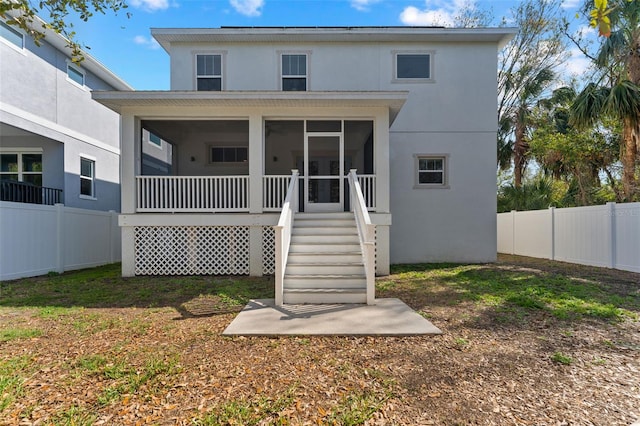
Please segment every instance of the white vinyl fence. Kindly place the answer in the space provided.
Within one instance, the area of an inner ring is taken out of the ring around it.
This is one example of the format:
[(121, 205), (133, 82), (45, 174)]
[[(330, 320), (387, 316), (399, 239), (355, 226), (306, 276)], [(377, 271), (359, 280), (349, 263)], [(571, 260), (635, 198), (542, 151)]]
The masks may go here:
[(121, 261), (120, 231), (117, 221), (117, 213), (72, 208), (59, 204), (54, 206), (7, 202), (0, 202), (0, 280), (6, 280), (45, 274), (52, 271), (59, 272), (96, 266)]
[(603, 206), (578, 207), (574, 208), (550, 208), (546, 210), (501, 213), (497, 215), (497, 244), (499, 253), (513, 254), (623, 270), (640, 272), (640, 203), (608, 203)]

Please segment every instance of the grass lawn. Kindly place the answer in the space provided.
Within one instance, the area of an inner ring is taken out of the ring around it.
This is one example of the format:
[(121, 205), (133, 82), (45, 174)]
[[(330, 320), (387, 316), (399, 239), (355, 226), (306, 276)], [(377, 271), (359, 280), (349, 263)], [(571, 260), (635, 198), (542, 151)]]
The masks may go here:
[(273, 298), (273, 279), (240, 277), (119, 277), (119, 265), (0, 283), (0, 424), (101, 425), (175, 424), (188, 425), (334, 424), (339, 425), (378, 424), (563, 424), (629, 425), (640, 417), (640, 274), (503, 255), (495, 265), (404, 265), (393, 267), (391, 276), (378, 278), (378, 297), (398, 297), (443, 330), (441, 336), (391, 337), (221, 337), (221, 333), (250, 298)]

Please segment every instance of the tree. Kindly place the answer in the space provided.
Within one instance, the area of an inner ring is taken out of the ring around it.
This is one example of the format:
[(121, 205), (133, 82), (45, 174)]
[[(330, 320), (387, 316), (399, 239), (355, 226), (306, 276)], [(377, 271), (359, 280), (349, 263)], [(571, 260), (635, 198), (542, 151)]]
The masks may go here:
[[(640, 159), (640, 1), (617, 0), (607, 12), (608, 22), (611, 30), (609, 36), (605, 37), (595, 58), (595, 62), (601, 71), (598, 81), (589, 83), (578, 96), (572, 108), (573, 124), (581, 127), (592, 126), (604, 117), (614, 118), (622, 122), (621, 149), (620, 157), (623, 168), (622, 181), (624, 200), (631, 201), (640, 199), (640, 189), (638, 185), (637, 171)], [(599, 6), (608, 7), (605, 2)]]
[(616, 132), (610, 130), (610, 123), (601, 123), (597, 126), (582, 130), (570, 125), (570, 108), (577, 95), (576, 91), (571, 87), (563, 87), (553, 91), (552, 96), (541, 101), (536, 108), (535, 115), (536, 129), (530, 141), (531, 154), (546, 174), (551, 175), (554, 179), (566, 182), (568, 190), (563, 203), (565, 206), (588, 205), (611, 200), (602, 198), (603, 191), (600, 174), (605, 173), (614, 192), (618, 189), (613, 175), (612, 168), (618, 159), (619, 143)]
[(565, 25), (560, 18), (561, 14), (560, 0), (524, 0), (513, 11), (513, 25), (518, 27), (519, 31), (512, 41), (500, 52), (498, 78), (499, 103), (498, 108), (499, 121), (498, 142), (498, 165), (503, 169), (510, 165), (509, 157), (513, 158), (514, 172), (514, 183), (517, 188), (521, 186), (528, 159), (528, 139), (530, 131), (530, 109), (549, 88), (554, 79), (555, 70), (566, 58), (566, 50), (562, 35)]
[[(81, 61), (83, 58), (80, 44), (75, 39), (75, 33), (73, 29), (73, 25), (69, 20), (69, 16), (75, 16), (86, 22), (96, 13), (104, 14), (109, 11), (116, 13), (128, 7), (124, 0), (40, 0), (36, 2), (31, 0), (0, 0), (0, 15), (8, 24), (20, 28), (32, 37), (38, 45), (45, 36), (46, 30), (51, 30), (65, 37), (68, 41), (68, 45), (72, 51), (72, 57), (74, 61)], [(44, 18), (47, 22), (41, 21), (38, 17)]]

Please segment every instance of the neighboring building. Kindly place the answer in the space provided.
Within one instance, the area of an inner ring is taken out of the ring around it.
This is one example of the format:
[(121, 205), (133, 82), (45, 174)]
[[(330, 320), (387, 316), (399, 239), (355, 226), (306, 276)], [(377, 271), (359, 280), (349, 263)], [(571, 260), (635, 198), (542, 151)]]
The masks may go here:
[(0, 200), (46, 204), (62, 203), (67, 206), (95, 210), (120, 210), (120, 118), (118, 114), (91, 99), (91, 90), (112, 90), (127, 91), (133, 89), (85, 52), (82, 63), (73, 63), (66, 39), (51, 31), (46, 31), (46, 37), (38, 47), (32, 38), (17, 28), (0, 19)]
[[(420, 27), (234, 28), (211, 29), (153, 29), (151, 33), (170, 55), (171, 91), (138, 92), (94, 92), (94, 99), (122, 115), (122, 207), (123, 275), (222, 274), (259, 274), (276, 272), (276, 283), (284, 277), (284, 302), (371, 302), (372, 294), (363, 295), (363, 236), (359, 244), (352, 215), (339, 214), (352, 208), (349, 193), (357, 193), (355, 183), (347, 184), (346, 174), (354, 168), (375, 230), (376, 273), (388, 274), (390, 263), (433, 262), (488, 262), (496, 259), (496, 211), (497, 49), (513, 37), (515, 29), (453, 29)], [(291, 235), (285, 224), (282, 245), (289, 252), (285, 270), (274, 260), (274, 226), (278, 221), (293, 168), (300, 171), (299, 190), (291, 194), (293, 205), (299, 204)], [(159, 177), (148, 161), (148, 131), (172, 147), (171, 156), (164, 157), (166, 176)], [(366, 214), (356, 215), (360, 227)]]

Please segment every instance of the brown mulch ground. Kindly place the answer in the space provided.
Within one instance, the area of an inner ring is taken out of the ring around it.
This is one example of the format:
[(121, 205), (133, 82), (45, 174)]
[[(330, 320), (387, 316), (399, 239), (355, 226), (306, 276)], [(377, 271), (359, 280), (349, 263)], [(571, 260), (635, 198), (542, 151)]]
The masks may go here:
[[(5, 310), (0, 315), (0, 326), (10, 323), (43, 330), (42, 336), (0, 343), (0, 360), (27, 359), (30, 365), (22, 370), (26, 378), (20, 396), (0, 414), (0, 424), (168, 424), (191, 424), (232, 406), (264, 407), (279, 404), (279, 398), (287, 399), (277, 413), (262, 419), (260, 424), (350, 424), (346, 415), (374, 407), (367, 424), (444, 425), (629, 425), (640, 418), (640, 324), (636, 318), (617, 323), (590, 319), (568, 322), (556, 318), (543, 311), (531, 313), (525, 320), (497, 321), (485, 308), (470, 301), (461, 302), (443, 289), (428, 301), (405, 294), (399, 296), (416, 310), (420, 310), (444, 333), (439, 336), (392, 338), (366, 337), (353, 338), (337, 337), (227, 338), (220, 335), (236, 313), (186, 316), (170, 308), (128, 308), (84, 309), (74, 315), (51, 318), (35, 315), (27, 309)], [(527, 269), (606, 281), (623, 295), (640, 289), (640, 274), (503, 255), (494, 267), (506, 270)], [(112, 364), (122, 362), (142, 376), (149, 370), (149, 359), (164, 363), (164, 371), (141, 384), (135, 391), (120, 388), (118, 397), (101, 404), (98, 398), (123, 379), (106, 373)], [(83, 364), (99, 355), (105, 363), (95, 373)], [(552, 359), (558, 352), (571, 358), (568, 366)], [(74, 410), (86, 423), (66, 421)], [(390, 291), (378, 293), (379, 297), (398, 297)]]

